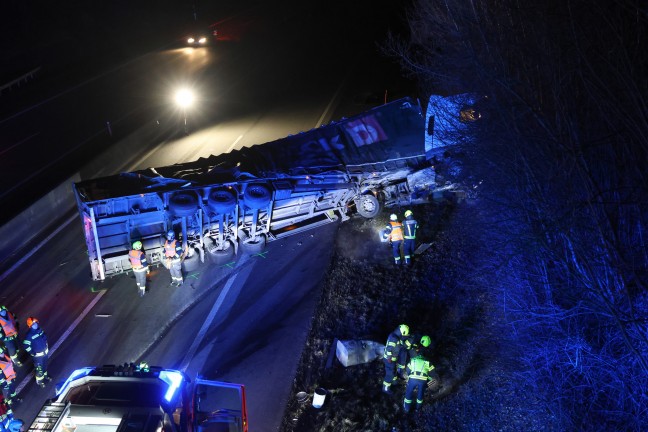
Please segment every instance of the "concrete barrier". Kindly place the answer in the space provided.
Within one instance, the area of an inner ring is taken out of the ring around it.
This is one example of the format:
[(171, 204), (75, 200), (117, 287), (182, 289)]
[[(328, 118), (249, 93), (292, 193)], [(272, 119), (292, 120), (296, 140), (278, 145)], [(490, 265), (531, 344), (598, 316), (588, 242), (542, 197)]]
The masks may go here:
[[(164, 140), (169, 130), (152, 121), (125, 138), (113, 144), (76, 173), (0, 228), (0, 273), (11, 266), (32, 249), (40, 244), (41, 240), (56, 230), (57, 226), (69, 220), (73, 213), (77, 211), (76, 202), (73, 191), (73, 183), (99, 176), (109, 175), (121, 172), (137, 164), (139, 159), (155, 145)], [(78, 242), (84, 242), (82, 234)]]
[(2, 241), (0, 245), (0, 264), (15, 260), (17, 254), (27, 245), (34, 242), (48, 229), (59, 219), (70, 213), (76, 205), (75, 199), (71, 185), (80, 179), (79, 174), (77, 173), (59, 185), (31, 206), (0, 228), (0, 237)]

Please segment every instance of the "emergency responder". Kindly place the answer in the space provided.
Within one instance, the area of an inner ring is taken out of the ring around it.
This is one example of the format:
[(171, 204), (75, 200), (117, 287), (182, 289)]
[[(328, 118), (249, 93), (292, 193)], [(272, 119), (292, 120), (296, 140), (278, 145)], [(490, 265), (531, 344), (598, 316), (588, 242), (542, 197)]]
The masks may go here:
[(175, 237), (175, 233), (173, 230), (169, 230), (167, 234), (167, 239), (164, 246), (165, 252), (165, 266), (170, 270), (171, 278), (171, 285), (179, 286), (183, 284), (182, 266), (181, 264), (186, 254), (181, 243)]
[(0, 395), (0, 432), (19, 432), (23, 431), (24, 422), (20, 419), (16, 419), (11, 409), (5, 402), (4, 398)]
[(409, 328), (406, 324), (401, 324), (389, 335), (384, 350), (383, 361), (385, 368), (385, 376), (383, 382), (382, 391), (385, 393), (391, 393), (390, 387), (396, 380), (396, 369), (400, 351), (403, 350), (403, 339), (409, 335)]
[(145, 253), (141, 250), (143, 244), (139, 241), (135, 241), (132, 246), (132, 250), (129, 251), (129, 258), (135, 277), (140, 297), (144, 296), (146, 288), (146, 277), (150, 272)]
[(10, 407), (16, 403), (23, 400), (17, 396), (15, 384), (16, 374), (13, 362), (6, 352), (4, 348), (0, 346), (0, 384), (2, 387), (2, 393), (6, 404)]
[(144, 361), (140, 361), (135, 368), (135, 372), (143, 373), (147, 373), (150, 371), (150, 367), (148, 363)]
[(30, 317), (26, 321), (29, 329), (23, 341), (23, 343), (25, 350), (32, 358), (34, 366), (34, 373), (36, 382), (39, 386), (44, 388), (47, 382), (52, 381), (47, 372), (48, 354), (49, 352), (47, 339), (46, 335), (40, 326), (38, 318)]
[(401, 337), (401, 349), (400, 349), (397, 357), (396, 378), (406, 379), (405, 371), (408, 361), (412, 357), (407, 357), (414, 346), (415, 340), (413, 335), (408, 334)]
[(394, 260), (397, 266), (401, 264), (401, 253), (400, 249), (403, 242), (403, 231), (402, 224), (398, 220), (397, 214), (391, 214), (389, 223), (383, 231), (383, 238), (387, 239), (392, 247)]
[(430, 336), (426, 335), (414, 335), (412, 339), (412, 345), (410, 349), (409, 348), (409, 353), (410, 359), (415, 357), (418, 355), (424, 355), (426, 358), (428, 354), (427, 350), (431, 347), (431, 340)]
[(410, 265), (412, 261), (414, 255), (415, 247), (416, 232), (419, 226), (417, 221), (413, 217), (413, 212), (410, 210), (406, 210), (404, 214), (406, 219), (403, 222), (403, 238), (404, 236), (403, 249), (404, 261), (405, 265)]
[(14, 418), (13, 414), (5, 416), (0, 421), (0, 432), (20, 432), (24, 431), (24, 424), (23, 420)]
[(408, 377), (407, 385), (404, 398), (403, 408), (406, 414), (410, 411), (414, 390), (417, 393), (415, 410), (420, 408), (422, 405), (426, 387), (427, 385), (432, 379), (430, 372), (435, 369), (425, 357), (421, 355), (412, 358), (408, 364), (406, 373)]
[(18, 331), (19, 330), (16, 318), (3, 304), (0, 308), (0, 334), (4, 345), (10, 357), (16, 366), (23, 366), (19, 359), (19, 355), (20, 349), (19, 350)]

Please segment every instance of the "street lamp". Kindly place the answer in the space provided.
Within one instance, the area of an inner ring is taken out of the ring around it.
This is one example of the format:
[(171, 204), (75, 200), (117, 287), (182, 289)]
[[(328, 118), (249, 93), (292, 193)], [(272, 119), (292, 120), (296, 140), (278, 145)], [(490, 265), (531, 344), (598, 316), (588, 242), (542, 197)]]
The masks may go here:
[(187, 109), (193, 104), (194, 100), (194, 96), (191, 90), (186, 88), (182, 88), (177, 91), (175, 97), (176, 104), (182, 109), (184, 120), (184, 132), (188, 134), (187, 119)]

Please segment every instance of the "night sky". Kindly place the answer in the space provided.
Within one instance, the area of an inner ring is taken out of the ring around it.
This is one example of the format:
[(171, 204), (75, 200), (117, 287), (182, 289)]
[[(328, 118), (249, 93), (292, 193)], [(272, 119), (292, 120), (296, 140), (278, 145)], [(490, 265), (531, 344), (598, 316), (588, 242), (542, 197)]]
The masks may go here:
[[(198, 26), (206, 26), (226, 17), (233, 11), (257, 8), (257, 1), (237, 2), (211, 2), (167, 0), (140, 0), (136, 2), (124, 0), (106, 0), (89, 2), (76, 0), (63, 2), (10, 0), (3, 3), (0, 24), (2, 35), (0, 46), (2, 52), (1, 77), (6, 78), (36, 65), (60, 63), (82, 60), (89, 63), (106, 56), (127, 57), (145, 50), (160, 47), (179, 37), (186, 29)], [(304, 20), (317, 20), (330, 26), (330, 33), (321, 35), (325, 40), (335, 33), (343, 32), (354, 36), (384, 38), (386, 28), (402, 30), (404, 2), (371, 2), (363, 0), (350, 3), (339, 0), (304, 2), (290, 0), (278, 2), (272, 9), (285, 16), (303, 15)], [(277, 30), (282, 29), (283, 23), (277, 23)]]

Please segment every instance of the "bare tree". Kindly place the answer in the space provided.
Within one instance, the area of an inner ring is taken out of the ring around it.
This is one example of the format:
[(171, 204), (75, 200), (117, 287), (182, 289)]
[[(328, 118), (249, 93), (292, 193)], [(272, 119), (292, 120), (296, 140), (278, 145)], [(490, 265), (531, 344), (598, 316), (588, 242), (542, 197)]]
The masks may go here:
[(486, 225), (500, 233), (500, 244), (515, 245), (511, 253), (502, 255), (500, 264), (508, 269), (508, 280), (502, 281), (501, 302), (506, 305), (509, 323), (525, 347), (523, 376), (543, 393), (549, 410), (562, 417), (565, 425), (580, 429), (648, 429), (648, 310), (646, 228), (648, 224), (648, 106), (647, 9), (644, 3), (627, 0), (595, 2), (578, 0), (524, 1), (512, 0), (418, 0), (409, 11), (410, 39), (391, 39), (387, 51), (401, 59), (404, 69), (417, 78), (425, 92), (446, 94), (469, 91), (487, 95), (490, 100), (478, 147), (474, 150), (472, 171), (484, 181), (481, 199), (497, 209)]

